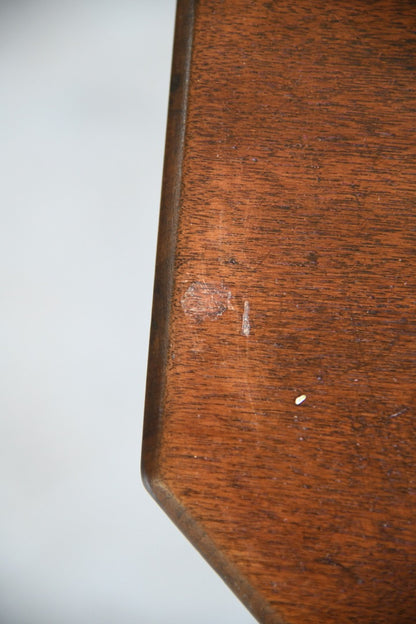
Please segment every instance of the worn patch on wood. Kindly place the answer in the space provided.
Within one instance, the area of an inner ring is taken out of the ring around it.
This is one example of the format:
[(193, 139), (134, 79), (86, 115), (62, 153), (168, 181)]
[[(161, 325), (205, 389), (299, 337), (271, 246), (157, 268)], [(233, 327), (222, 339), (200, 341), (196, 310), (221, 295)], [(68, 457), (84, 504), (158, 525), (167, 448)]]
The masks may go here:
[(196, 281), (192, 283), (186, 291), (181, 300), (182, 307), (185, 313), (197, 320), (202, 320), (209, 319), (213, 320), (220, 316), (227, 310), (231, 296), (231, 292), (223, 285)]

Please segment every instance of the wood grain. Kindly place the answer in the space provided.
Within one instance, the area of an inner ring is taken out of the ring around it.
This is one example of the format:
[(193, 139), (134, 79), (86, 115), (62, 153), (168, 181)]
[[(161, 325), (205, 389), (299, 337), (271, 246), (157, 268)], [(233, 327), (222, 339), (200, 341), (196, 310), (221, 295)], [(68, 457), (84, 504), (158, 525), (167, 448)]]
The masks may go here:
[(416, 4), (411, 0), (249, 2), (241, 0), (180, 0), (177, 16), (148, 375), (142, 463), (145, 483), (160, 504), (263, 624), (413, 624), (416, 619), (416, 470), (415, 403), (416, 324), (415, 99)]

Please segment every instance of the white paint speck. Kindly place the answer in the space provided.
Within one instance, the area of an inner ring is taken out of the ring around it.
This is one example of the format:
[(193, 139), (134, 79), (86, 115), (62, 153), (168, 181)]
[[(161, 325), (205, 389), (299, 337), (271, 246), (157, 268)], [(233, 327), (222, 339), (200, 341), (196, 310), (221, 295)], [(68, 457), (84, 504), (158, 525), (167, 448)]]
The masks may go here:
[(250, 335), (250, 324), (249, 315), (250, 309), (249, 302), (245, 300), (244, 304), (244, 308), (242, 320), (242, 333), (245, 337)]
[(306, 399), (307, 398), (305, 394), (303, 394), (295, 398), (295, 404), (298, 405), (302, 404)]

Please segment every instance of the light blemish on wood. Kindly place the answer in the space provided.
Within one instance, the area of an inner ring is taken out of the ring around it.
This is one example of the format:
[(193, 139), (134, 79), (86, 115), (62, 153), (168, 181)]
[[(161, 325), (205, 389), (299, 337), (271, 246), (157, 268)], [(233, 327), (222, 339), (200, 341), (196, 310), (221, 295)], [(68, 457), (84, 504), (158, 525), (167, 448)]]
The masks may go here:
[(248, 301), (244, 301), (244, 309), (242, 319), (242, 328), (241, 333), (245, 336), (249, 336), (250, 334), (250, 321), (249, 316), (250, 310), (250, 306)]
[(298, 405), (302, 404), (306, 399), (307, 398), (305, 394), (303, 394), (295, 398), (295, 404)]
[(200, 321), (209, 319), (214, 320), (220, 316), (228, 309), (231, 297), (231, 293), (224, 285), (195, 281), (188, 287), (181, 300), (181, 304), (185, 314), (191, 317), (196, 321)]

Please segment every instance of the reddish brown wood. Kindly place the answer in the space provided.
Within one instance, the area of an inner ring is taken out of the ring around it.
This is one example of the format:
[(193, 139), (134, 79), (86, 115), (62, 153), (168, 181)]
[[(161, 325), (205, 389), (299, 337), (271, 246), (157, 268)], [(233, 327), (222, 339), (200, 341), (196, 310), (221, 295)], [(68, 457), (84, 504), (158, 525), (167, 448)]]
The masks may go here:
[(412, 0), (248, 2), (244, 0), (180, 0), (178, 9), (150, 351), (143, 451), (143, 478), (156, 499), (262, 623), (311, 624), (413, 624), (416, 619), (416, 599), (415, 274), (415, 89), (416, 5)]

